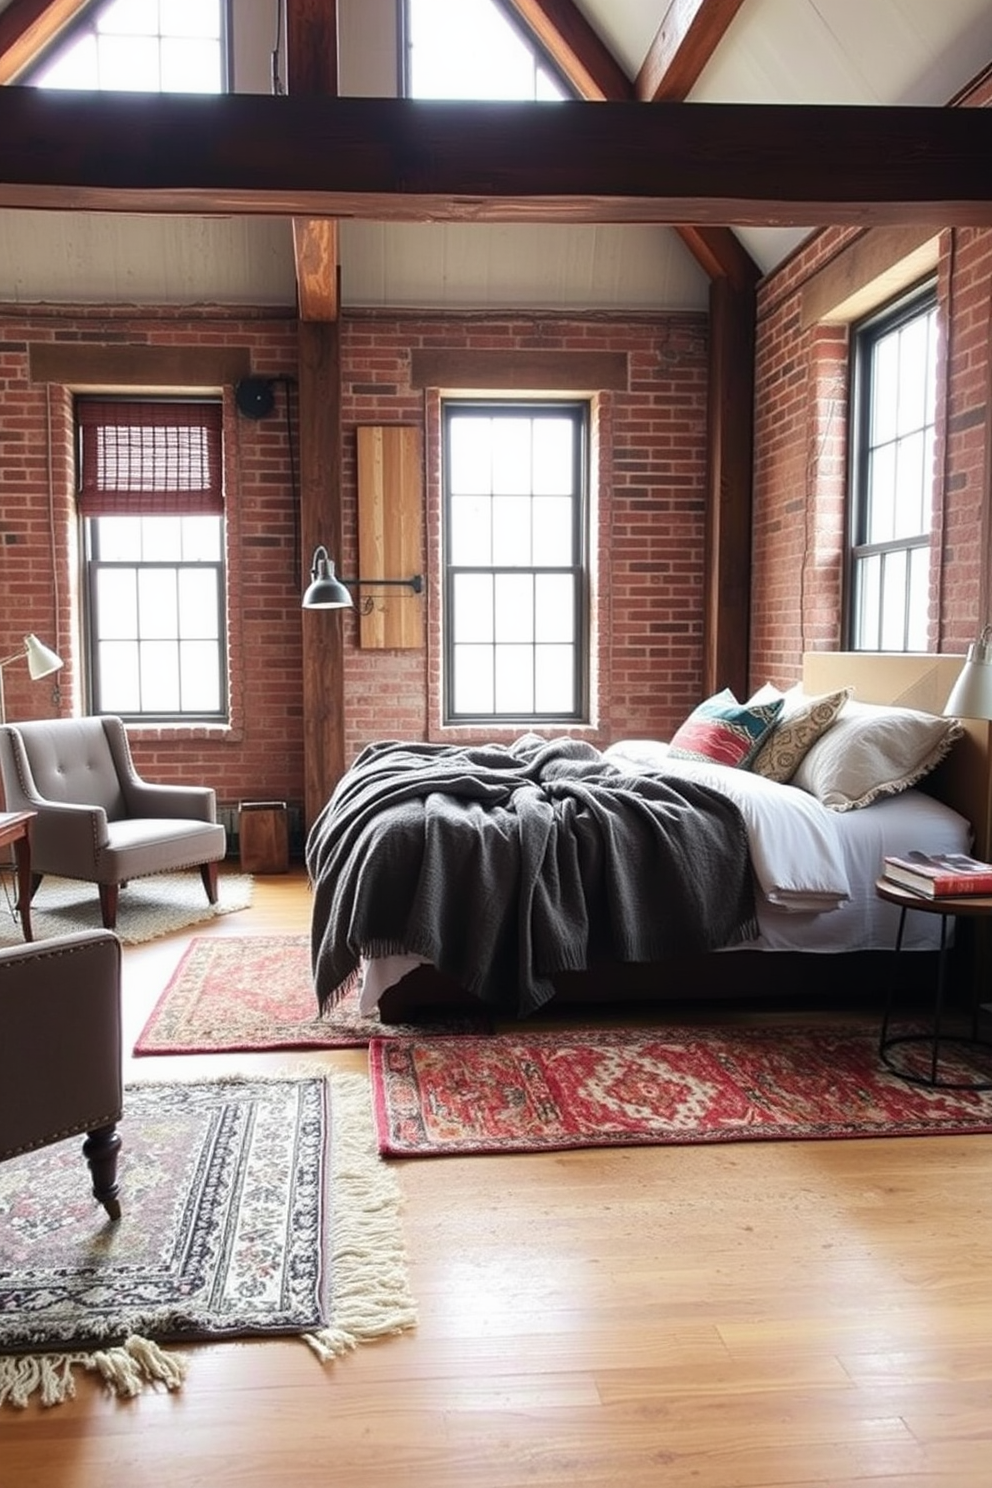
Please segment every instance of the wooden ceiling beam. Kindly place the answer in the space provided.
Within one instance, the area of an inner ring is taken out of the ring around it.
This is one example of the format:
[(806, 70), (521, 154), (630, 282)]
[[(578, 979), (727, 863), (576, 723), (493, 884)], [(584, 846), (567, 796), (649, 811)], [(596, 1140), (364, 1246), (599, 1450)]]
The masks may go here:
[(634, 98), (633, 84), (592, 26), (571, 0), (502, 0), (507, 10), (515, 15), (527, 32), (558, 68), (580, 97), (589, 101), (630, 100)]
[[(288, 0), (286, 36), (287, 67), (289, 92), (295, 97), (308, 96), (337, 97), (339, 93), (339, 73), (337, 0)], [(337, 320), (340, 309), (339, 282), (339, 238), (337, 221), (333, 218), (293, 217), (293, 241), (299, 315), (305, 321)]]
[(0, 85), (8, 84), (35, 61), (39, 54), (54, 41), (85, 7), (89, 0), (12, 0), (0, 13)]
[(0, 206), (170, 213), (350, 217), (369, 220), (533, 221), (781, 225), (916, 223), (992, 225), (992, 110), (826, 106), (696, 105), (643, 106), (637, 103), (479, 104), (360, 98), (91, 94), (0, 87)]
[(669, 6), (635, 81), (635, 97), (646, 102), (680, 102), (685, 100), (712, 56), (744, 0), (670, 0)]

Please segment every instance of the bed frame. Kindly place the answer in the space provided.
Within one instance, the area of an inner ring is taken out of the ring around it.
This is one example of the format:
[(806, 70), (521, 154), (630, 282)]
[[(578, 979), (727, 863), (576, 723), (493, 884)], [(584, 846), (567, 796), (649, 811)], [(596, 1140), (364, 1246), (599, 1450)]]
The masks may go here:
[[(612, 964), (555, 978), (556, 996), (543, 1012), (561, 1013), (595, 1004), (603, 1010), (624, 1002), (662, 1001), (667, 1005), (690, 1006), (702, 998), (755, 1007), (811, 1005), (878, 1009), (888, 983), (893, 953), (878, 951), (826, 954), (741, 950), (728, 954), (713, 953), (648, 965)], [(963, 656), (905, 653), (810, 652), (803, 658), (803, 690), (815, 695), (851, 685), (858, 701), (906, 706), (940, 714), (964, 661)], [(943, 764), (920, 786), (964, 815), (973, 825), (975, 854), (989, 858), (990, 837), (992, 724), (976, 720), (961, 720), (966, 732)], [(414, 970), (383, 994), (379, 1006), (383, 1023), (411, 1021), (444, 1013), (480, 1012), (478, 1003), (431, 967)], [(936, 953), (920, 952), (900, 959), (900, 989), (906, 995), (931, 996), (936, 974)], [(951, 957), (950, 987), (961, 995), (971, 988), (976, 971), (976, 940), (963, 933)]]

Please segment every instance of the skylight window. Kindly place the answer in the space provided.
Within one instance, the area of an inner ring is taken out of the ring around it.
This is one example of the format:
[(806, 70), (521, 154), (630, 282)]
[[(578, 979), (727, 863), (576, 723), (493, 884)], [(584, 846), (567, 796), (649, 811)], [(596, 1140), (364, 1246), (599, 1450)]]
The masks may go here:
[(63, 89), (156, 92), (217, 93), (224, 89), (221, 0), (112, 0), (90, 11), (65, 41), (28, 79), (37, 86)]
[(406, 96), (428, 99), (555, 101), (569, 96), (563, 84), (506, 17), (494, 0), (406, 0)]

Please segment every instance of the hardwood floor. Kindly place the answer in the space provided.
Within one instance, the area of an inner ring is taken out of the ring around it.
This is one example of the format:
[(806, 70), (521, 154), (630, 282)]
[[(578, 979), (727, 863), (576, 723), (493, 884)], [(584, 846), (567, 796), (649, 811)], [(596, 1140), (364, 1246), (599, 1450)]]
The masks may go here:
[[(189, 1488), (282, 1488), (327, 1483), (339, 1488), (648, 1488), (787, 1488), (886, 1484), (920, 1488), (987, 1488), (992, 1479), (992, 1291), (988, 1248), (992, 1224), (992, 1136), (628, 1149), (398, 1162), (419, 1328), (324, 1368), (298, 1340), (197, 1347), (184, 1391), (117, 1403), (84, 1377), (75, 1400), (57, 1408), (0, 1411), (0, 1482), (4, 1488), (104, 1488), (112, 1482)], [(310, 896), (301, 874), (257, 879), (253, 907), (195, 930), (216, 935), (306, 930)], [(125, 1025), (128, 1050), (190, 937), (184, 934), (125, 952)], [(128, 1076), (281, 1065), (287, 1055), (129, 1060)], [(364, 1070), (364, 1051), (287, 1056)]]

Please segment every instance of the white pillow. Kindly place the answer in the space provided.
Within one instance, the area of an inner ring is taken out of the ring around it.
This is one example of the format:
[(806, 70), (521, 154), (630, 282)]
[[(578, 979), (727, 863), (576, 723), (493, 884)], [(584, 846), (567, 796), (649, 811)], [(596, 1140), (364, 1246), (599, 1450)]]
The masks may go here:
[(944, 758), (963, 731), (957, 720), (908, 708), (847, 701), (840, 715), (803, 758), (790, 783), (813, 794), (824, 806), (841, 812), (866, 807), (881, 796), (895, 795), (918, 782)]

